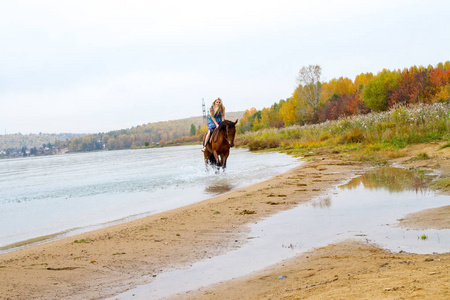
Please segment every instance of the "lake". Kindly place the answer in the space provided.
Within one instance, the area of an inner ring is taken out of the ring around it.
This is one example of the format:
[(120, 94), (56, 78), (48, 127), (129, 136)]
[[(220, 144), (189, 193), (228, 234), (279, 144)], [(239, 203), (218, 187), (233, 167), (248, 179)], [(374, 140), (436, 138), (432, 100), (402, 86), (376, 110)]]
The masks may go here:
[(282, 153), (252, 153), (245, 149), (232, 148), (226, 172), (217, 174), (212, 170), (206, 170), (200, 145), (132, 150), (93, 152), (0, 160), (0, 253), (22, 246), (88, 231), (133, 219), (161, 212), (207, 199), (219, 194), (266, 180), (301, 164), (300, 160)]

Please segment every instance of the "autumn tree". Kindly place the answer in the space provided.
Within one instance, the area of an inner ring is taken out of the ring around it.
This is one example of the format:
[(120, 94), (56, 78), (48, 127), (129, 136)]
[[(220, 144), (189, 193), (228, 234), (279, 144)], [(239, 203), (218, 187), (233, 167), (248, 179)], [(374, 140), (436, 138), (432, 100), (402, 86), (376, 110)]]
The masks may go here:
[(197, 139), (200, 143), (201, 142), (203, 141), (203, 137), (204, 137), (208, 130), (208, 128), (206, 124), (203, 124), (200, 128), (200, 125), (197, 131)]
[(371, 73), (361, 73), (355, 77), (354, 83), (354, 87), (357, 92), (360, 93), (364, 88), (374, 77), (375, 76)]
[(347, 95), (351, 95), (355, 93), (356, 89), (354, 84), (352, 80), (346, 77), (339, 77), (341, 78), (331, 80), (322, 84), (321, 97), (321, 101), (324, 102), (329, 99), (335, 94), (339, 96)]
[(295, 123), (297, 119), (296, 111), (296, 107), (294, 102), (294, 98), (288, 98), (285, 103), (280, 110), (280, 119), (284, 122), (285, 126), (289, 126)]
[(253, 122), (252, 125), (252, 129), (253, 131), (257, 131), (262, 129), (265, 128), (263, 123), (261, 122), (261, 118), (255, 117)]
[(302, 101), (306, 104), (306, 112), (312, 112), (312, 115), (310, 119), (311, 122), (317, 122), (317, 114), (320, 104), (321, 84), (320, 79), (322, 70), (320, 66), (316, 65), (310, 65), (307, 67), (302, 67), (299, 72), (299, 75), (297, 81), (302, 87), (298, 92), (300, 93), (299, 96)]
[(450, 62), (447, 61), (446, 64), (448, 65), (447, 69), (444, 64), (440, 63), (437, 68), (436, 68), (430, 72), (430, 85), (435, 92), (431, 100), (432, 102), (441, 101), (450, 101)]
[(341, 117), (360, 114), (366, 114), (371, 111), (366, 105), (360, 98), (356, 92), (352, 95), (344, 95), (340, 96), (336, 94), (320, 108), (319, 115), (319, 122), (323, 122), (329, 120), (335, 120)]
[(251, 131), (253, 123), (254, 123), (255, 115), (257, 112), (256, 108), (252, 107), (254, 108), (248, 109), (246, 110), (238, 125), (236, 127), (237, 132), (239, 133), (243, 133), (247, 131)]
[(261, 112), (261, 123), (263, 128), (269, 128), (271, 123), (270, 116), (270, 109), (268, 108), (263, 108)]
[(405, 69), (401, 72), (397, 82), (397, 86), (395, 90), (394, 89), (391, 96), (389, 99), (389, 106), (393, 106), (395, 104), (413, 104), (427, 102), (430, 98), (429, 91), (430, 93), (430, 86), (428, 72), (426, 69), (422, 68), (413, 67), (409, 69)]
[(285, 126), (284, 122), (281, 121), (279, 115), (280, 115), (280, 111), (285, 102), (284, 100), (281, 100), (277, 103), (275, 103), (271, 106), (269, 111), (270, 127), (281, 128)]
[(382, 72), (378, 73), (376, 77), (369, 82), (367, 84), (364, 88), (363, 93), (363, 99), (367, 106), (367, 107), (376, 111), (383, 111), (388, 108), (389, 100), (393, 91), (397, 88), (400, 75), (396, 72), (392, 72), (387, 70), (383, 70)]

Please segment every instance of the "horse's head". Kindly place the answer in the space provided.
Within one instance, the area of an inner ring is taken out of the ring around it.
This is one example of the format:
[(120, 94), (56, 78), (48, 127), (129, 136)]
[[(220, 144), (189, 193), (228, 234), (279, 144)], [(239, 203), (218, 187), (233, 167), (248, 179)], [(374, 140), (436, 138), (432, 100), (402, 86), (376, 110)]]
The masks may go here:
[(236, 128), (235, 125), (237, 124), (238, 120), (237, 118), (235, 122), (234, 122), (227, 120), (226, 119), (223, 123), (227, 124), (226, 125), (226, 133), (227, 139), (230, 145), (230, 147), (233, 147), (234, 145), (234, 141), (236, 132)]

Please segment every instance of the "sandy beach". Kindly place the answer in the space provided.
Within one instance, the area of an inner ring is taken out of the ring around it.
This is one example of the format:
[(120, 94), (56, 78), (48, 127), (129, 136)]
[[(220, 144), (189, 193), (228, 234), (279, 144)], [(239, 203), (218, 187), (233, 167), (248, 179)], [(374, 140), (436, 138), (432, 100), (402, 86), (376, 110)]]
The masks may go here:
[[(312, 200), (367, 169), (369, 165), (355, 161), (339, 154), (310, 156), (303, 165), (275, 178), (201, 202), (144, 218), (51, 242), (26, 248), (0, 255), (0, 299), (100, 299), (109, 297), (146, 282), (169, 268), (179, 267), (235, 249), (246, 242), (249, 225), (278, 212)], [(341, 243), (317, 249), (245, 277), (176, 296), (175, 298), (204, 299), (315, 299), (332, 298), (336, 299), (353, 298), (425, 298), (442, 299), (450, 297), (449, 285), (450, 277), (449, 270), (450, 254), (417, 255), (408, 253), (391, 253), (374, 245), (349, 240)], [(429, 168), (439, 171), (441, 176), (450, 177), (450, 148), (439, 150), (439, 144), (415, 145), (404, 151), (404, 155), (389, 162), (411, 168)], [(407, 228), (450, 228), (449, 206), (409, 215), (399, 224)], [(431, 159), (417, 160), (411, 158), (424, 151)], [(278, 280), (282, 274), (285, 278)]]

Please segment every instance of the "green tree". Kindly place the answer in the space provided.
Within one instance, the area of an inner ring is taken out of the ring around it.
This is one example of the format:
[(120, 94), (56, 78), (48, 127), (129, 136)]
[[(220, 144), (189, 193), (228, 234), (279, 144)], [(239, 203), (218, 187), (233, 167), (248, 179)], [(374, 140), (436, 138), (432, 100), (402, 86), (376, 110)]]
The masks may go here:
[(195, 136), (196, 134), (196, 128), (194, 124), (192, 122), (190, 129), (190, 136)]
[(377, 74), (377, 76), (373, 79), (367, 83), (363, 90), (363, 99), (367, 106), (367, 107), (376, 111), (383, 111), (388, 108), (389, 100), (392, 93), (398, 86), (398, 81), (400, 77), (400, 74), (396, 72), (392, 72), (384, 69), (381, 73)]

